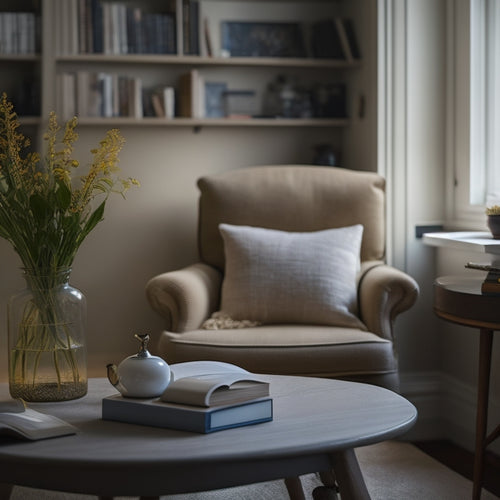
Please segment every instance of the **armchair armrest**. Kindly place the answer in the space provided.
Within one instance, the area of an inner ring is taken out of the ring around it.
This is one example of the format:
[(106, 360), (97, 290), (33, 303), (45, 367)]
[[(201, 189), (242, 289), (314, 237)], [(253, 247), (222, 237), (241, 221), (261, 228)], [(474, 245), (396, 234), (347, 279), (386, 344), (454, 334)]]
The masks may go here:
[(395, 268), (379, 262), (364, 262), (358, 284), (358, 306), (361, 319), (371, 332), (375, 333), (384, 338), (393, 341), (393, 326), (396, 316), (407, 310), (416, 302), (419, 292), (419, 287), (415, 280), (407, 274)]
[(217, 307), (219, 302), (222, 279), (222, 274), (214, 268), (202, 263), (197, 263), (182, 269), (164, 273), (152, 278), (146, 285), (146, 295), (151, 307), (166, 320), (166, 327), (169, 331), (182, 332), (199, 328)]

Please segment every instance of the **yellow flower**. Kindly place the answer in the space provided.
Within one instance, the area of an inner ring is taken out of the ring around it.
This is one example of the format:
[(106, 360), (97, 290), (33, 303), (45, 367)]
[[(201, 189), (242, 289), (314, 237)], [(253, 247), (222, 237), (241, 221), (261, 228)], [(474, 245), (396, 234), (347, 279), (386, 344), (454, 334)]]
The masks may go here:
[(487, 215), (500, 215), (500, 206), (498, 205), (492, 205), (494, 206), (487, 207), (485, 211)]
[[(30, 143), (18, 130), (19, 122), (12, 106), (4, 93), (0, 99), (0, 236), (11, 242), (26, 268), (70, 266), (81, 243), (94, 227), (102, 220), (106, 201), (111, 193), (123, 194), (132, 186), (140, 184), (133, 178), (121, 179), (118, 174), (119, 153), (124, 145), (124, 139), (117, 129), (109, 130), (96, 149), (92, 149), (93, 159), (86, 174), (75, 180), (72, 175), (80, 165), (77, 159), (73, 158), (74, 145), (78, 138), (76, 116), (61, 127), (54, 112), (50, 113), (47, 131), (44, 135), (47, 149), (42, 163), (38, 153), (22, 153)], [(96, 197), (103, 197), (96, 209), (91, 204)]]

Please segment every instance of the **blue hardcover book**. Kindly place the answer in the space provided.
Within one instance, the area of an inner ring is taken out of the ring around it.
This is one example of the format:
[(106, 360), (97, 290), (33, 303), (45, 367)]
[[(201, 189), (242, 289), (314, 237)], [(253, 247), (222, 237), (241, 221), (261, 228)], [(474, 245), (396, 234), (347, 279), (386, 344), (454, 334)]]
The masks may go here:
[(272, 399), (268, 397), (260, 398), (241, 403), (229, 405), (205, 407), (162, 402), (159, 398), (149, 399), (138, 399), (124, 397), (120, 394), (116, 394), (102, 399), (102, 419), (165, 428), (201, 433), (208, 433), (236, 427), (244, 426), (271, 421), (273, 417), (273, 408)]

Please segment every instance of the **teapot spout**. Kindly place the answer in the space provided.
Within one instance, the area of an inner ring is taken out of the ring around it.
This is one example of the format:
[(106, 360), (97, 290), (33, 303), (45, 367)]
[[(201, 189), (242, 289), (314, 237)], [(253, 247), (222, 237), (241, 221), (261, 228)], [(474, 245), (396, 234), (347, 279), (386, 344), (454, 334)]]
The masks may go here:
[(117, 366), (114, 364), (109, 364), (106, 366), (107, 370), (107, 375), (108, 379), (110, 382), (114, 387), (118, 387), (119, 383), (119, 379), (117, 371)]

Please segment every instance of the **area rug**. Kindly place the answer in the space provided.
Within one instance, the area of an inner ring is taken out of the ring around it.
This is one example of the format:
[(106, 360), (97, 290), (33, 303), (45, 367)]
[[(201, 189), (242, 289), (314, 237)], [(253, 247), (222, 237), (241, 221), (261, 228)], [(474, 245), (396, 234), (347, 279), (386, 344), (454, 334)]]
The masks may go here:
[[(411, 444), (397, 441), (391, 441), (356, 449), (356, 453), (372, 500), (470, 500), (472, 491), (472, 482), (466, 479), (427, 455)], [(167, 496), (161, 496), (162, 500), (283, 500), (289, 499), (283, 481), (273, 481), (260, 484), (202, 493)], [(10, 500), (85, 500), (96, 499), (91, 496), (45, 491), (19, 487), (15, 487)], [(321, 483), (316, 476), (312, 474), (301, 477), (306, 499), (312, 499), (311, 491)], [(496, 496), (483, 490), (482, 500), (499, 500)], [(123, 496), (116, 500), (126, 500)]]

